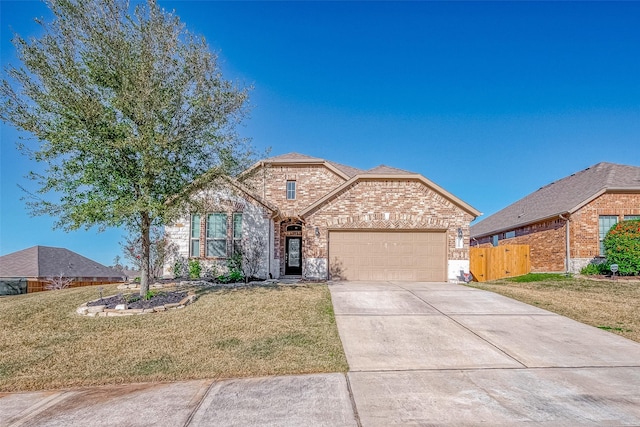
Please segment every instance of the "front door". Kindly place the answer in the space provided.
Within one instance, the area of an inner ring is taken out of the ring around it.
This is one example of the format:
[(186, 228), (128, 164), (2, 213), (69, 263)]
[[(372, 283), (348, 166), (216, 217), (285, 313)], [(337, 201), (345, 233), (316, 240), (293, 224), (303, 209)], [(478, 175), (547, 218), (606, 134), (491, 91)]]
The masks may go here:
[(285, 275), (302, 275), (301, 250), (301, 245), (302, 237), (286, 237), (285, 271)]

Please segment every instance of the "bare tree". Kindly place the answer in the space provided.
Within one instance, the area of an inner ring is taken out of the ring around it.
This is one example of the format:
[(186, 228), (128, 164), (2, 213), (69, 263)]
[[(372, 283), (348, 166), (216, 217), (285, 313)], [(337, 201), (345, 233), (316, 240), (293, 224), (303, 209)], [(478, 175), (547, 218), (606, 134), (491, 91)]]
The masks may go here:
[(68, 288), (74, 280), (74, 278), (64, 277), (62, 272), (59, 276), (55, 276), (47, 279), (47, 284), (45, 285), (45, 289), (50, 290), (59, 290)]
[(242, 269), (246, 280), (257, 277), (257, 275), (260, 271), (263, 265), (267, 247), (266, 240), (263, 235), (256, 233), (244, 238), (241, 245), (242, 261)]

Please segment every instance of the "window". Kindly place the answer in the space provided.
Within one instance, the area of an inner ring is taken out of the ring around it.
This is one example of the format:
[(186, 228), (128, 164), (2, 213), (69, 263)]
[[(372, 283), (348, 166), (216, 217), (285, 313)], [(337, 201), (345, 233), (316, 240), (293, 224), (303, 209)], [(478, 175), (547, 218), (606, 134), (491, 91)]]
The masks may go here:
[(491, 236), (491, 240), (493, 247), (498, 246), (498, 235), (495, 235)]
[(625, 215), (624, 218), (625, 221), (630, 220), (640, 220), (640, 215)]
[(191, 217), (191, 223), (190, 246), (190, 257), (200, 257), (200, 223), (201, 223), (199, 214), (193, 214)]
[(507, 239), (514, 238), (515, 236), (515, 231), (510, 231), (505, 233), (505, 239)]
[(614, 215), (605, 215), (603, 216), (599, 216), (599, 238), (600, 256), (604, 256), (605, 252), (603, 242), (605, 237), (607, 233), (611, 228), (613, 226), (618, 222), (618, 217)]
[(241, 251), (242, 237), (242, 213), (233, 213), (233, 248), (236, 253)]
[(296, 198), (296, 181), (286, 181), (286, 186), (287, 200), (295, 200)]
[(456, 249), (460, 249), (464, 247), (464, 239), (463, 230), (460, 228), (457, 229), (455, 244), (455, 247)]
[(206, 257), (227, 257), (227, 215), (223, 213), (214, 213), (212, 214), (208, 214), (206, 228)]

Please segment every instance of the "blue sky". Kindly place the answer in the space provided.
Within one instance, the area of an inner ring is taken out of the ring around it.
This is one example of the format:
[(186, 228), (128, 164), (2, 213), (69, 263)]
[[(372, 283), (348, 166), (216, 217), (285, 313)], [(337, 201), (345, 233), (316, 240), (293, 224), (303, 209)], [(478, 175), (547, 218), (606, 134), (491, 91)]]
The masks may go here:
[[(251, 113), (241, 130), (259, 150), (270, 147), (272, 156), (294, 151), (366, 169), (382, 164), (418, 172), (483, 212), (486, 217), (542, 186), (602, 161), (640, 166), (640, 2), (230, 2), (158, 0), (160, 5), (176, 12), (191, 31), (203, 35), (219, 56), (225, 78), (256, 87), (251, 94)], [(122, 230), (52, 232), (53, 218), (29, 216), (17, 185), (32, 186), (23, 176), (38, 167), (15, 150), (16, 130), (1, 124), (0, 255), (39, 244), (66, 247), (107, 265), (121, 252)], [(38, 35), (32, 17), (48, 16), (46, 7), (37, 1), (0, 1), (2, 65), (17, 61), (10, 40), (11, 28), (23, 36)]]

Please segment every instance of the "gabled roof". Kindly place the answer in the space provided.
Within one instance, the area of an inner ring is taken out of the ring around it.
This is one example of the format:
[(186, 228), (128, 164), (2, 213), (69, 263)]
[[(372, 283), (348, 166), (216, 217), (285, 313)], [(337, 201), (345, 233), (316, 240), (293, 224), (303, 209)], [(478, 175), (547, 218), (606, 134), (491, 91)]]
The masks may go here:
[(321, 158), (313, 157), (298, 153), (293, 152), (273, 157), (267, 158), (255, 164), (246, 171), (241, 174), (241, 176), (251, 171), (257, 167), (265, 163), (274, 164), (322, 164), (332, 171), (346, 180), (362, 172), (360, 169), (325, 160)]
[(293, 152), (265, 159), (255, 164), (240, 176), (247, 173), (264, 164), (282, 165), (291, 164), (322, 164), (345, 179), (345, 182), (326, 195), (303, 210), (299, 215), (303, 216), (315, 209), (358, 180), (371, 179), (408, 179), (418, 180), (475, 217), (481, 215), (480, 212), (468, 204), (443, 189), (420, 174), (383, 165), (378, 166), (368, 170), (363, 170), (323, 159)]
[(284, 162), (313, 162), (315, 163), (320, 162), (324, 162), (324, 159), (313, 157), (298, 153), (293, 152), (285, 154), (264, 159), (265, 162), (275, 163)]
[(118, 278), (124, 275), (119, 272), (69, 250), (64, 248), (41, 246), (35, 246), (9, 254), (0, 257), (0, 277), (53, 277), (63, 275), (63, 277), (95, 277)]
[(635, 191), (640, 192), (640, 167), (602, 162), (545, 186), (476, 224), (471, 226), (471, 237), (478, 237), (495, 234), (514, 229), (529, 224), (556, 217), (563, 214), (572, 214), (605, 192), (620, 191)]
[(415, 173), (404, 170), (383, 165), (379, 165), (362, 173), (364, 175), (402, 175), (413, 174)]
[(367, 180), (416, 180), (438, 193), (462, 209), (475, 217), (481, 216), (481, 212), (471, 206), (426, 178), (420, 174), (406, 171), (381, 165), (377, 167), (363, 172), (354, 176), (332, 191), (306, 208), (301, 213), (301, 217), (308, 214), (327, 202), (358, 181)]

